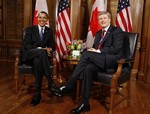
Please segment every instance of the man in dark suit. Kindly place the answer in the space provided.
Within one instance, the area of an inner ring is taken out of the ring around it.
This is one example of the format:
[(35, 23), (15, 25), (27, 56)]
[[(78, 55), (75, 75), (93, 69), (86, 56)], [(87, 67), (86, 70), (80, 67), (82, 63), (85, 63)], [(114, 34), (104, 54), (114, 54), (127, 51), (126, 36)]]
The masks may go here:
[(46, 12), (42, 11), (38, 14), (37, 22), (38, 20), (38, 25), (26, 28), (24, 37), (23, 42), (22, 57), (22, 61), (33, 66), (33, 72), (35, 76), (35, 86), (36, 90), (32, 100), (30, 104), (32, 105), (30, 106), (34, 106), (40, 103), (41, 97), (41, 88), (43, 76), (47, 76), (46, 77), (48, 81), (48, 88), (51, 93), (52, 91), (52, 94), (59, 96), (59, 94), (53, 92), (55, 87), (51, 75), (50, 65), (51, 63), (50, 58), (53, 51), (55, 50), (54, 45), (53, 31), (49, 27), (45, 26), (47, 24), (48, 20), (48, 15)]
[(60, 87), (59, 90), (61, 94), (66, 93), (70, 91), (76, 83), (77, 79), (82, 80), (82, 99), (81, 103), (78, 107), (73, 109), (71, 112), (74, 114), (80, 114), (81, 112), (85, 112), (90, 110), (89, 100), (90, 96), (90, 90), (92, 82), (92, 77), (94, 73), (95, 72), (101, 70), (106, 70), (109, 68), (113, 68), (117, 61), (119, 59), (122, 57), (123, 41), (123, 33), (121, 29), (111, 25), (111, 17), (109, 13), (105, 11), (101, 11), (98, 16), (99, 24), (101, 25), (102, 29), (97, 32), (95, 38), (94, 43), (92, 48), (87, 49), (87, 51), (84, 51), (81, 57), (79, 62), (76, 67), (72, 75), (69, 80), (65, 85)]

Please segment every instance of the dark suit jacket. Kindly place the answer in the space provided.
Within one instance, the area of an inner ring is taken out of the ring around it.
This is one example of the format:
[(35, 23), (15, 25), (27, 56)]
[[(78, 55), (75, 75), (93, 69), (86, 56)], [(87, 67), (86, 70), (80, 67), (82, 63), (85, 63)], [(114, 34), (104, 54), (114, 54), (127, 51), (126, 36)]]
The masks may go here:
[(27, 28), (26, 28), (23, 40), (22, 56), (22, 60), (23, 62), (27, 61), (30, 57), (31, 56), (35, 55), (34, 54), (30, 55), (29, 50), (37, 50), (37, 47), (44, 47), (42, 48), (48, 47), (52, 48), (53, 52), (55, 50), (54, 46), (54, 42), (53, 33), (52, 29), (51, 29), (47, 27), (45, 27), (43, 39), (42, 42), (40, 38), (38, 26), (32, 26)]
[[(105, 63), (106, 69), (114, 66), (114, 65), (117, 61), (117, 60), (121, 58), (123, 53), (122, 54), (123, 50), (123, 32), (120, 28), (112, 26), (110, 26), (107, 31), (105, 35), (104, 40), (102, 41), (103, 43), (100, 49), (102, 54), (106, 55), (105, 56)], [(102, 30), (101, 30), (97, 32), (95, 38), (94, 42), (93, 47), (97, 49), (98, 48), (100, 36), (102, 32)], [(103, 61), (102, 59), (101, 61)]]

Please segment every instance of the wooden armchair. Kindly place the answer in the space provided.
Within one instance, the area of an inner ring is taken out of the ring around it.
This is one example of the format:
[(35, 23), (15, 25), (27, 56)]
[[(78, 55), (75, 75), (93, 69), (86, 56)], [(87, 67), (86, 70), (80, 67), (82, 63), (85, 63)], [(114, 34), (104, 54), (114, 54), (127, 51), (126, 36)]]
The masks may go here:
[[(25, 85), (26, 80), (25, 80), (27, 75), (32, 74), (33, 74), (32, 67), (32, 66), (26, 64), (21, 62), (21, 50), (17, 49), (19, 50), (16, 50), (15, 55), (16, 59), (15, 57), (15, 63), (14, 67), (15, 73), (14, 77), (15, 85), (15, 91), (17, 95), (18, 99), (19, 97), (19, 91), (22, 86)], [(55, 52), (53, 52), (51, 58), (52, 63), (50, 67), (52, 70), (52, 78), (55, 79), (57, 78), (56, 74), (56, 70), (57, 66), (56, 59), (55, 54), (56, 56)], [(24, 28), (23, 31), (23, 37), (24, 39), (25, 32)], [(23, 76), (23, 80), (20, 80), (21, 76)]]
[[(100, 92), (101, 99), (103, 95), (103, 99), (101, 101), (105, 107), (109, 112), (109, 114), (112, 114), (113, 112), (114, 107), (121, 103), (122, 101), (127, 100), (127, 104), (129, 105), (130, 103), (130, 81), (131, 73), (133, 66), (135, 54), (138, 37), (138, 33), (132, 33), (124, 32), (124, 39), (123, 50), (124, 58), (118, 60), (117, 64), (117, 68), (112, 69), (108, 69), (108, 71), (103, 71), (105, 72), (100, 71), (95, 74), (95, 76), (93, 76), (93, 83), (98, 84), (101, 86), (101, 94)], [(107, 98), (105, 95), (106, 92), (108, 96), (109, 94), (109, 99), (107, 102), (106, 99)], [(125, 86), (127, 90), (127, 92), (123, 91), (124, 85), (127, 85)], [(110, 89), (106, 89), (106, 87), (108, 88)], [(108, 102), (109, 100), (109, 104)], [(125, 83), (127, 84), (124, 84)], [(121, 88), (123, 89), (120, 89)], [(119, 97), (120, 96), (122, 97)]]
[[(19, 91), (23, 85), (25, 85), (26, 80), (25, 80), (27, 75), (33, 74), (32, 68), (33, 67), (24, 63), (21, 63), (20, 58), (21, 60), (21, 52), (20, 50), (16, 50), (15, 55), (16, 56), (14, 68), (15, 72), (14, 78), (15, 84), (15, 91), (17, 95), (18, 99), (19, 97)], [(52, 78), (54, 79), (58, 78), (56, 76), (56, 66), (57, 68), (56, 64), (56, 60), (54, 52), (53, 54), (52, 61), (52, 65), (50, 67), (52, 70)], [(20, 78), (21, 78), (21, 76), (23, 76), (22, 79), (23, 77), (22, 81)]]

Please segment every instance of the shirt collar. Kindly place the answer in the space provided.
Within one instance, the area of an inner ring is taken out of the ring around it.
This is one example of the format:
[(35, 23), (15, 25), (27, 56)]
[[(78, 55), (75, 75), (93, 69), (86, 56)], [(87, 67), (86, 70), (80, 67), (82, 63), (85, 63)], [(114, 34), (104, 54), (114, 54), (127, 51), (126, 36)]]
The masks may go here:
[(102, 30), (105, 30), (106, 32), (104, 33), (106, 33), (108, 29), (110, 26), (111, 25), (108, 26)]
[(41, 29), (43, 28), (43, 32), (45, 30), (45, 26), (43, 27), (42, 28), (38, 23), (38, 27), (41, 32)]

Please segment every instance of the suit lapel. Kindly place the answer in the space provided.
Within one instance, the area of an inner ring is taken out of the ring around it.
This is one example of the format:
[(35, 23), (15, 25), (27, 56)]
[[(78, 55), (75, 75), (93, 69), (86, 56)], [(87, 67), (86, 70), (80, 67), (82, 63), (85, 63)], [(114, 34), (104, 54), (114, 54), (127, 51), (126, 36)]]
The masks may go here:
[(100, 38), (102, 31), (103, 30), (99, 30), (96, 34), (94, 44), (94, 48), (97, 48), (99, 44)]
[(43, 39), (42, 43), (43, 41), (43, 43), (47, 41), (47, 38), (48, 34), (47, 36), (48, 32), (48, 28), (46, 27), (45, 27)]
[(112, 28), (112, 26), (110, 26), (107, 31), (102, 42), (102, 45), (104, 43), (109, 36), (110, 34), (110, 32)]
[(35, 26), (35, 31), (34, 31), (37, 38), (38, 42), (41, 42), (41, 39), (40, 38), (38, 26)]

